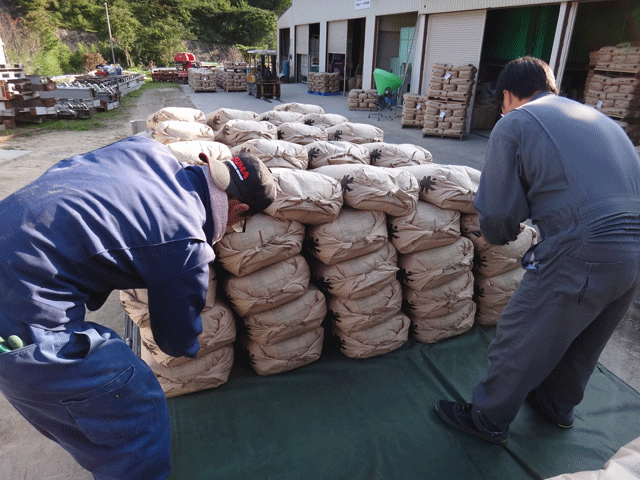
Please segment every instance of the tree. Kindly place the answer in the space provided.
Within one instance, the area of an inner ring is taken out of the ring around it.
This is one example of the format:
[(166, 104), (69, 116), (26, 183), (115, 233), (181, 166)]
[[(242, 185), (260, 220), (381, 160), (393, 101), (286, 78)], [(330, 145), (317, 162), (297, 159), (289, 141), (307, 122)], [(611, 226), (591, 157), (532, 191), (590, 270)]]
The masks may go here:
[(6, 57), (7, 63), (23, 63), (30, 71), (33, 67), (33, 62), (40, 48), (40, 41), (38, 33), (27, 28), (21, 19), (12, 17), (8, 13), (4, 12), (0, 14), (0, 36), (4, 43)]

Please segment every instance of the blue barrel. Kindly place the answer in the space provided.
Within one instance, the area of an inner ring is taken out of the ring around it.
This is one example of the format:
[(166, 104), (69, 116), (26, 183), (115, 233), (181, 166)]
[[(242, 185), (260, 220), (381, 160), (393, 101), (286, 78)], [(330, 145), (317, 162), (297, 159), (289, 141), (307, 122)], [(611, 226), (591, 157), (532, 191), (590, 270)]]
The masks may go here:
[(282, 65), (282, 71), (283, 75), (287, 78), (289, 77), (289, 61), (284, 61)]

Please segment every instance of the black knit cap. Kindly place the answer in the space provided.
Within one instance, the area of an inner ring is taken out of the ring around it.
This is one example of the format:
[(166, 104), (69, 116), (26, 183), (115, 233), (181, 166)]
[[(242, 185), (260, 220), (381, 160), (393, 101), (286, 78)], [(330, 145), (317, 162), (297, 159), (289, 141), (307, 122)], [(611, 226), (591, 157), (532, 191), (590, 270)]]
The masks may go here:
[(200, 154), (200, 158), (208, 163), (209, 170), (213, 181), (219, 188), (232, 195), (249, 206), (249, 214), (255, 214), (263, 211), (275, 200), (276, 194), (275, 182), (269, 169), (256, 157), (247, 153), (240, 153), (231, 160), (217, 161), (209, 161), (205, 154)]

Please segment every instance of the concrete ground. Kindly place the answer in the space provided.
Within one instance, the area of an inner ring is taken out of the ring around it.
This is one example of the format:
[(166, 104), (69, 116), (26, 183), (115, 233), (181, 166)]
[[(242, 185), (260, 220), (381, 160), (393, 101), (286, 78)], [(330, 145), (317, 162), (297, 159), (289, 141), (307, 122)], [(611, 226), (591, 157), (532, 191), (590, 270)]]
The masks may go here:
[[(192, 106), (207, 113), (223, 107), (264, 113), (280, 103), (296, 102), (320, 105), (328, 113), (341, 114), (352, 122), (373, 124), (385, 130), (384, 141), (391, 143), (411, 143), (429, 149), (436, 163), (466, 165), (482, 170), (488, 137), (487, 132), (467, 133), (462, 140), (448, 138), (424, 137), (419, 129), (401, 127), (399, 116), (394, 119), (369, 117), (369, 112), (347, 110), (347, 96), (323, 96), (308, 94), (304, 84), (282, 85), (281, 101), (256, 99), (245, 92), (195, 92), (188, 86), (155, 90), (150, 94), (159, 98), (150, 98), (146, 95), (139, 99), (137, 107), (131, 112), (131, 120), (142, 119), (159, 108), (170, 106)], [(28, 480), (89, 480), (92, 476), (76, 464), (68, 453), (30, 427), (0, 395), (0, 411), (3, 421), (0, 425), (0, 474), (5, 478)], [(75, 132), (73, 141), (61, 139), (56, 133), (57, 143), (52, 142), (52, 133), (32, 141), (20, 140), (0, 143), (0, 199), (37, 176), (57, 160), (103, 146), (129, 134), (126, 122), (109, 132)], [(632, 307), (612, 337), (600, 359), (601, 363), (640, 393), (640, 310)], [(89, 314), (87, 319), (110, 327), (122, 335), (124, 331), (124, 315), (116, 291), (99, 311)], [(42, 151), (48, 155), (45, 163), (42, 159)]]

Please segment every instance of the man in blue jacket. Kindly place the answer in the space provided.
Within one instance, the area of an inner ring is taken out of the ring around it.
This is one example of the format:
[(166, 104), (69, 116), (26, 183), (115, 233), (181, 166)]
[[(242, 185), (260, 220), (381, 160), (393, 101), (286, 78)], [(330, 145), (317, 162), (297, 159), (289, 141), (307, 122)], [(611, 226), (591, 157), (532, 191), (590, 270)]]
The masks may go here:
[(27, 346), (0, 355), (0, 390), (17, 410), (44, 435), (60, 444), (97, 479), (165, 479), (170, 470), (169, 416), (163, 392), (151, 371), (111, 329), (85, 321), (85, 307), (96, 311), (114, 289), (147, 288), (151, 327), (159, 347), (168, 355), (196, 357), (199, 347), (197, 338), (202, 330), (200, 313), (205, 304), (210, 264), (214, 258), (213, 244), (222, 237), (227, 226), (267, 207), (275, 199), (275, 183), (265, 164), (245, 153), (225, 162), (212, 161), (200, 166), (182, 165), (163, 144), (142, 136), (134, 136), (100, 149), (59, 162), (33, 182), (0, 202), (0, 336), (19, 335)]
[(546, 63), (531, 57), (524, 57), (508, 63), (499, 77), (496, 87), (503, 114), (491, 134), (478, 192), (474, 204), (479, 213), (481, 232), (491, 244), (502, 245), (516, 239), (521, 222), (530, 219), (539, 229), (541, 241), (523, 256), (524, 278), (498, 321), (496, 337), (489, 347), (490, 366), (487, 375), (473, 391), (472, 404), (442, 400), (436, 403), (437, 414), (447, 425), (494, 443), (507, 441), (509, 427), (525, 400), (544, 418), (560, 427), (571, 428), (588, 381), (609, 338), (640, 290), (640, 157), (624, 131), (612, 120), (593, 108), (558, 96), (553, 74)]

